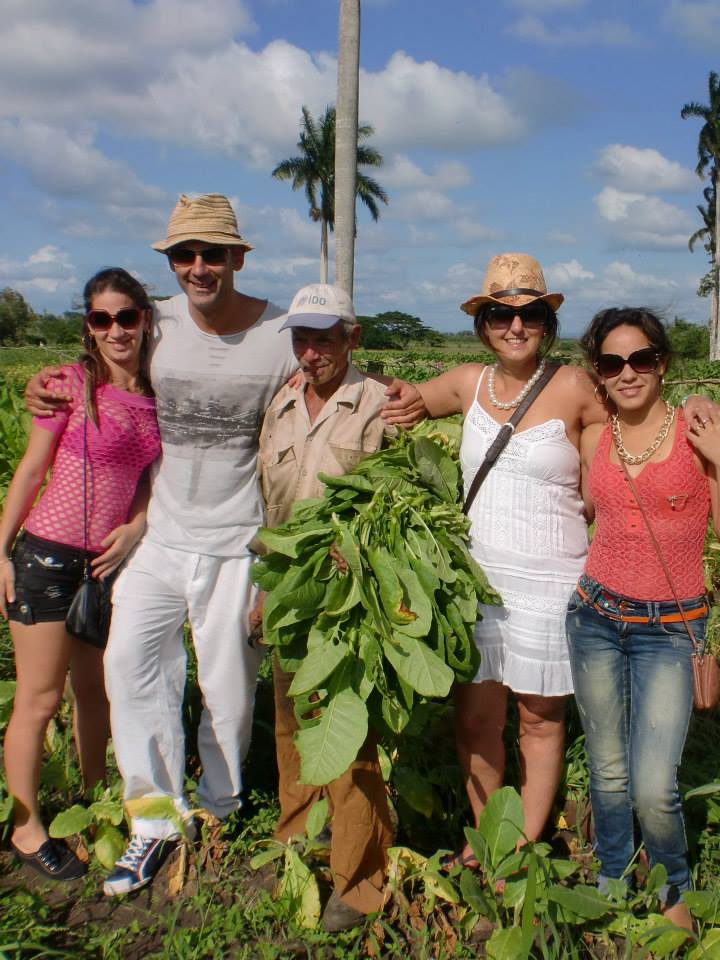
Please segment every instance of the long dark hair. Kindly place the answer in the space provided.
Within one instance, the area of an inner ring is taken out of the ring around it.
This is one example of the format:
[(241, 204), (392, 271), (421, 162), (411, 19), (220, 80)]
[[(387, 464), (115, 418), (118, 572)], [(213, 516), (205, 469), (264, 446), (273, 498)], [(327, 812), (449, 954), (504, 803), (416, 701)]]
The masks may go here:
[[(92, 308), (92, 302), (95, 296), (107, 291), (124, 294), (132, 300), (136, 307), (144, 311), (152, 311), (152, 305), (143, 284), (122, 268), (112, 267), (101, 270), (88, 280), (83, 291), (83, 303), (86, 315)], [(83, 343), (84, 351), (80, 358), (80, 363), (84, 371), (84, 398), (87, 415), (97, 425), (97, 413), (95, 395), (97, 388), (109, 382), (111, 376), (110, 369), (100, 353), (85, 321), (83, 325)], [(149, 396), (153, 395), (149, 375), (149, 335), (144, 331), (141, 344), (139, 360), (138, 381), (143, 393)]]
[(586, 330), (580, 338), (580, 344), (594, 373), (595, 364), (601, 351), (601, 346), (606, 337), (616, 328), (624, 325), (638, 328), (646, 337), (650, 345), (667, 365), (672, 357), (672, 349), (665, 325), (662, 320), (656, 313), (645, 307), (630, 308), (622, 307), (602, 310), (595, 314)]
[[(546, 301), (547, 313), (547, 319), (545, 325), (545, 329), (538, 353), (539, 358), (547, 356), (556, 341), (559, 327), (556, 311)], [(474, 319), (474, 326), (476, 335), (488, 349), (492, 349), (486, 334), (485, 323), (489, 309), (494, 305), (486, 302), (479, 307)]]

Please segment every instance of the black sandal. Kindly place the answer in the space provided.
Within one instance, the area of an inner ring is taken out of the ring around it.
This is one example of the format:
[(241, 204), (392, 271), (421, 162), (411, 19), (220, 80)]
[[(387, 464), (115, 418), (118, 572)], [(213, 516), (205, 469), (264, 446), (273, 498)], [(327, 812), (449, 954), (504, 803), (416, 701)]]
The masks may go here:
[(48, 879), (59, 881), (77, 880), (87, 874), (88, 868), (63, 842), (53, 839), (48, 839), (33, 853), (28, 854), (21, 851), (12, 841), (11, 846), (16, 860), (29, 867), (39, 874)]

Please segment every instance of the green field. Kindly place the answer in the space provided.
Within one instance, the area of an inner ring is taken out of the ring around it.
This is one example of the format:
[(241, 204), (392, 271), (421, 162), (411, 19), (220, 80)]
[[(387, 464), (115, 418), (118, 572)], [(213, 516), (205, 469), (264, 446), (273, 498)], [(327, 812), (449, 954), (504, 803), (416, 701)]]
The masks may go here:
[[(257, 698), (253, 744), (246, 766), (246, 806), (222, 826), (203, 821), (201, 840), (174, 855), (151, 887), (128, 898), (105, 900), (100, 891), (109, 827), (125, 832), (120, 803), (120, 783), (110, 755), (110, 781), (106, 792), (83, 798), (72, 746), (70, 705), (66, 703), (49, 729), (41, 796), (47, 821), (64, 830), (90, 864), (90, 877), (78, 885), (49, 889), (12, 864), (6, 842), (0, 852), (0, 958), (189, 958), (285, 958), (444, 957), (549, 958), (720, 957), (720, 722), (716, 716), (693, 716), (680, 778), (686, 809), (696, 891), (690, 899), (702, 944), (686, 946), (658, 914), (654, 893), (662, 879), (637, 862), (637, 891), (626, 900), (608, 901), (594, 891), (595, 865), (584, 832), (587, 803), (587, 767), (577, 717), (570, 708), (566, 764), (554, 819), (543, 843), (529, 846), (522, 864), (514, 856), (518, 797), (512, 790), (500, 794), (483, 823), (485, 871), (441, 878), (435, 852), (456, 847), (469, 816), (454, 751), (451, 707), (438, 709), (422, 739), (406, 736), (384, 744), (388, 789), (398, 821), (398, 851), (393, 858), (389, 899), (383, 914), (363, 928), (331, 938), (308, 924), (316, 883), (323, 896), (330, 890), (326, 850), (314, 837), (302, 838), (271, 865), (254, 871), (251, 860), (266, 849), (277, 811), (272, 736), (272, 690), (265, 664)], [(6, 348), (0, 354), (0, 495), (22, 451), (27, 420), (22, 414), (21, 388), (29, 373), (43, 365), (71, 359), (71, 354), (31, 348)], [(461, 350), (356, 351), (357, 364), (382, 363), (386, 372), (417, 381), (480, 355), (464, 345)], [(668, 396), (674, 400), (696, 388), (720, 400), (720, 365), (687, 360), (668, 376)], [(199, 704), (191, 658), (185, 712), (188, 741), (188, 788), (192, 794), (198, 773), (195, 743)], [(0, 732), (8, 721), (13, 692), (13, 659), (7, 629), (0, 625)], [(507, 728), (508, 781), (516, 787), (519, 781), (516, 722)], [(709, 537), (706, 558), (708, 586), (720, 588), (720, 547)], [(4, 781), (0, 773), (0, 830), (7, 841), (11, 812)]]

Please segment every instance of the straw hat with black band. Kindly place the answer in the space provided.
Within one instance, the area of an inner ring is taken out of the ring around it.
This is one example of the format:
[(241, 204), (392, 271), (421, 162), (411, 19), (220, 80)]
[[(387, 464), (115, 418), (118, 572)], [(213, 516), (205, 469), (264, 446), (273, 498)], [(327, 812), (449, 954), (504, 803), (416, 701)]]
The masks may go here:
[(536, 259), (527, 254), (511, 252), (497, 255), (491, 259), (487, 267), (480, 293), (470, 298), (461, 305), (461, 310), (476, 318), (479, 309), (486, 303), (495, 303), (510, 306), (521, 307), (536, 300), (545, 301), (555, 312), (562, 303), (565, 297), (560, 293), (548, 293), (542, 269)]

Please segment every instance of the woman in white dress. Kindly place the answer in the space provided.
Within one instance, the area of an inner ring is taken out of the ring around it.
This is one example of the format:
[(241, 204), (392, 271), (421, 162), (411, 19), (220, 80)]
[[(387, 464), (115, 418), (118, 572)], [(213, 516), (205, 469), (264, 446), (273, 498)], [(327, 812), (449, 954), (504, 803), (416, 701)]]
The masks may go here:
[[(527, 839), (538, 840), (551, 811), (563, 764), (565, 699), (572, 689), (565, 629), (566, 608), (587, 554), (587, 529), (580, 489), (579, 437), (583, 427), (606, 419), (588, 373), (575, 366), (562, 366), (539, 395), (485, 479), (470, 509), (472, 551), (503, 600), (501, 607), (483, 607), (474, 635), (483, 659), (474, 682), (455, 688), (457, 745), (473, 813), (476, 819), (491, 793), (503, 784), (505, 760), (502, 738), (509, 691), (518, 703), (521, 788)], [(462, 365), (418, 387), (431, 417), (464, 414), (461, 460), (466, 493), (494, 438), (539, 376), (557, 331), (556, 310), (564, 299), (561, 293), (548, 293), (540, 264), (527, 254), (505, 253), (490, 260), (480, 294), (461, 305), (475, 320), (476, 333), (497, 358), (492, 367), (477, 363)], [(456, 862), (473, 866), (473, 855), (467, 844), (446, 866)]]

